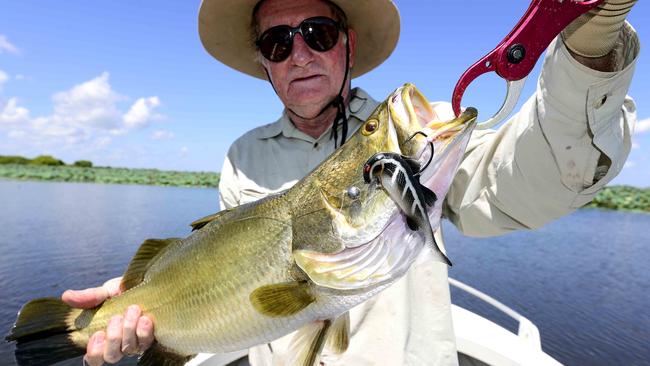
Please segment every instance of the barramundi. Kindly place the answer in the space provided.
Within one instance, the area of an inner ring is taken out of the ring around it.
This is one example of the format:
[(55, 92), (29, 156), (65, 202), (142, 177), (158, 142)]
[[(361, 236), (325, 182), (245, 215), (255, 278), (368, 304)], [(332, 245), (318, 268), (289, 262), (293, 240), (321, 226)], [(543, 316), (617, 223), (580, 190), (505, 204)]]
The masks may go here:
[(143, 243), (126, 269), (121, 284), (122, 293), (93, 309), (73, 309), (54, 297), (31, 300), (21, 310), (7, 340), (16, 342), (15, 354), (18, 365), (47, 365), (83, 354), (90, 335), (105, 328), (111, 316), (123, 313), (130, 304), (137, 304), (154, 322), (155, 343), (140, 358), (139, 365), (180, 365), (199, 352), (221, 353), (234, 351), (269, 342), (298, 329), (291, 348), (295, 351), (288, 365), (312, 365), (317, 363), (324, 343), (335, 352), (344, 352), (348, 343), (349, 320), (348, 310), (375, 295), (404, 275), (426, 244), (423, 229), (409, 229), (406, 216), (385, 190), (373, 188), (364, 181), (363, 164), (378, 152), (396, 153), (422, 161), (431, 161), (419, 174), (418, 180), (440, 198), (427, 210), (432, 231), (438, 228), (443, 199), (458, 168), (476, 120), (476, 109), (468, 108), (456, 119), (446, 122), (435, 121), (435, 115), (429, 103), (413, 85), (406, 84), (395, 91), (382, 103), (343, 146), (287, 191), (203, 218), (192, 223), (193, 231), (187, 238), (151, 239)]

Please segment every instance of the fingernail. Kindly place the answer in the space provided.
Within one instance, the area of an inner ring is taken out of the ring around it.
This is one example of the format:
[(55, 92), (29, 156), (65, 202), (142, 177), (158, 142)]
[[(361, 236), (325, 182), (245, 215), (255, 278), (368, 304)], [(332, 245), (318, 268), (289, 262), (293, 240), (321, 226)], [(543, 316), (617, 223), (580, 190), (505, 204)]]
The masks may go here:
[(148, 326), (150, 325), (150, 321), (149, 318), (145, 317), (141, 317), (139, 320), (140, 325), (144, 326)]
[(137, 317), (139, 310), (138, 306), (132, 305), (130, 306), (129, 306), (127, 311), (127, 315), (129, 318), (133, 318)]
[(112, 317), (111, 318), (109, 322), (109, 326), (119, 326), (119, 325), (122, 321), (122, 316), (120, 315), (116, 315)]
[(104, 335), (101, 331), (100, 333), (97, 333), (94, 337), (94, 344), (95, 346), (99, 346), (99, 345), (103, 344), (104, 340)]

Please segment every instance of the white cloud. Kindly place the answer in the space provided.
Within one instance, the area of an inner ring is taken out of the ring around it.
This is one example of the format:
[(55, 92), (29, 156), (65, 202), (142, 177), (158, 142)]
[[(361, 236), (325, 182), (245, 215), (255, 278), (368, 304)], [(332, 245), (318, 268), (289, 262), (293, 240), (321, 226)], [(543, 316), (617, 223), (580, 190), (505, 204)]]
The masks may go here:
[(2, 105), (0, 103), (0, 125), (5, 124), (12, 124), (25, 123), (29, 121), (29, 110), (25, 108), (18, 105), (18, 98), (10, 98), (6, 104)]
[(16, 80), (24, 80), (28, 78), (25, 75), (21, 74), (16, 74), (15, 77)]
[(6, 83), (9, 79), (9, 75), (3, 71), (1, 69), (0, 72), (0, 92), (2, 91), (4, 83)]
[(638, 149), (640, 148), (640, 144), (637, 143), (639, 142), (633, 141), (632, 142), (631, 148), (634, 149)]
[(636, 163), (633, 161), (626, 161), (624, 165), (624, 168), (631, 168), (636, 166)]
[(163, 117), (153, 111), (161, 103), (158, 97), (138, 98), (126, 113), (120, 105), (127, 98), (113, 90), (109, 82), (109, 73), (105, 72), (97, 77), (74, 86), (68, 90), (56, 93), (52, 96), (53, 112), (47, 116), (30, 117), (30, 112), (27, 108), (19, 106), (17, 98), (10, 98), (4, 106), (0, 99), (0, 129), (8, 130), (8, 136), (19, 141), (26, 147), (39, 147), (53, 152), (57, 150), (90, 146), (96, 149), (102, 149), (110, 145), (115, 136), (123, 136), (133, 128), (145, 126), (150, 120)]
[(7, 37), (1, 34), (0, 35), (0, 54), (1, 54), (6, 51), (6, 52), (14, 54), (19, 54), (20, 50), (14, 45), (8, 41)]
[(180, 156), (182, 157), (186, 157), (188, 155), (189, 151), (189, 149), (185, 146), (180, 149)]
[(119, 127), (121, 113), (117, 107), (117, 102), (125, 98), (112, 90), (108, 80), (109, 74), (105, 72), (98, 77), (75, 86), (71, 89), (67, 91), (56, 93), (52, 99), (54, 103), (54, 113), (51, 118), (54, 123), (80, 127), (94, 127), (108, 129)]
[(140, 98), (134, 103), (126, 114), (124, 114), (123, 119), (126, 128), (134, 128), (146, 126), (151, 121), (155, 119), (159, 119), (161, 115), (155, 114), (154, 109), (160, 105), (160, 99), (155, 95), (154, 97), (144, 98)]
[(635, 128), (635, 134), (639, 134), (644, 133), (650, 131), (650, 118), (648, 118), (641, 120), (637, 121)]
[(174, 138), (175, 135), (171, 132), (166, 130), (157, 130), (157, 131), (152, 132), (151, 139), (156, 140), (165, 140)]

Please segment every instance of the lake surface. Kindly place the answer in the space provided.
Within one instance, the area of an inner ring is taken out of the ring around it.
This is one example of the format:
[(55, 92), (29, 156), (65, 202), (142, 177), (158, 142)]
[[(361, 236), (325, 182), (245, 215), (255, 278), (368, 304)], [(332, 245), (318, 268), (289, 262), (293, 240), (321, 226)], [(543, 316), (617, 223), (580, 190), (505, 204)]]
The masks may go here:
[[(650, 365), (650, 240), (647, 233), (650, 228), (650, 215), (592, 210), (581, 210), (533, 232), (518, 232), (495, 238), (479, 239), (464, 237), (450, 224), (445, 224), (447, 251), (454, 265), (449, 275), (473, 286), (503, 302), (531, 320), (539, 327), (544, 350), (563, 363), (569, 365)], [(66, 289), (95, 286), (110, 278), (120, 275), (141, 242), (147, 238), (161, 238), (188, 235), (190, 221), (218, 211), (218, 195), (215, 189), (9, 181), (0, 180), (0, 333), (4, 336), (9, 330), (21, 305), (33, 297), (58, 296)], [(516, 331), (515, 322), (453, 288), (453, 301)], [(0, 365), (14, 365), (12, 345), (0, 341)], [(78, 360), (67, 364), (81, 364)]]

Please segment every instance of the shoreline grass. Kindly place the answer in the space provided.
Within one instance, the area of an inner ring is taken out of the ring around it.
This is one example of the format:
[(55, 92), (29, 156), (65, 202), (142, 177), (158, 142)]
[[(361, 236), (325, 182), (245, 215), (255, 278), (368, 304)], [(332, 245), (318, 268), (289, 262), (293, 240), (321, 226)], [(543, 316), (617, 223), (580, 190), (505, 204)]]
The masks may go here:
[(219, 174), (208, 172), (195, 172), (165, 171), (154, 169), (141, 169), (100, 167), (60, 166), (13, 164), (0, 164), (0, 178), (17, 180), (52, 181), (65, 182), (80, 182), (106, 184), (130, 184), (164, 186), (216, 188), (219, 182)]
[[(154, 169), (142, 169), (99, 167), (88, 167), (64, 165), (55, 166), (22, 164), (0, 164), (0, 178), (20, 180), (97, 183), (102, 184), (127, 184), (188, 187), (217, 188), (220, 176), (218, 173), (204, 172), (194, 172), (166, 171)], [(646, 213), (650, 215), (650, 188), (641, 188), (629, 186), (607, 186), (589, 203), (583, 207)]]

